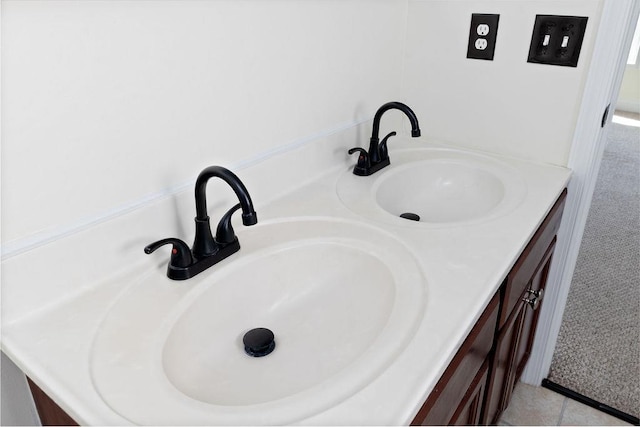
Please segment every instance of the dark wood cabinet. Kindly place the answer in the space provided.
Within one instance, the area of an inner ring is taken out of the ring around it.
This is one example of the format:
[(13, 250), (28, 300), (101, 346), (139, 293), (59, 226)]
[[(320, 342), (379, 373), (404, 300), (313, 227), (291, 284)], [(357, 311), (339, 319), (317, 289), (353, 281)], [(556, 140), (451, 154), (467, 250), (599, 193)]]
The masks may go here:
[(77, 426), (78, 424), (61, 408), (39, 387), (29, 378), (27, 377), (28, 384), (31, 391), (41, 424), (44, 426)]
[[(531, 353), (541, 304), (547, 284), (547, 279), (566, 197), (565, 189), (514, 265), (500, 289), (462, 346), (413, 421), (413, 425), (460, 425), (496, 424), (500, 416), (509, 403), (514, 386), (522, 373)], [(465, 352), (471, 351), (476, 338), (473, 333), (480, 327), (487, 327), (482, 321), (493, 313), (496, 305), (500, 306), (495, 329), (491, 334), (493, 341), (492, 347), (478, 355), (486, 357), (485, 364), (476, 371), (463, 373), (470, 381), (457, 383), (450, 380), (461, 374), (459, 359), (465, 359)]]
[(478, 372), (467, 392), (464, 396), (450, 422), (451, 425), (477, 425), (483, 423), (482, 417), (482, 410), (484, 402), (489, 368), (489, 360), (487, 359)]
[(556, 240), (554, 239), (535, 273), (528, 289), (522, 298), (523, 312), (519, 343), (516, 349), (514, 362), (514, 366), (516, 371), (516, 378), (520, 378), (531, 353), (538, 319), (540, 312), (539, 307), (541, 306), (548, 274), (555, 245)]
[(564, 190), (546, 218), (514, 265), (501, 289), (502, 295), (502, 304), (495, 348), (494, 358), (488, 382), (484, 418), (489, 424), (495, 424), (510, 401), (512, 392), (525, 367), (531, 353), (541, 306), (547, 284), (547, 279), (556, 241), (556, 235), (559, 228), (566, 197), (566, 190)]
[(498, 320), (500, 296), (498, 292), (492, 299), (465, 341), (456, 354), (429, 397), (413, 420), (412, 425), (428, 425), (469, 424), (468, 420), (481, 421), (481, 411), (484, 405), (484, 399), (490, 352), (493, 346), (497, 319)]
[(555, 244), (555, 237), (544, 254), (522, 294), (518, 302), (497, 335), (496, 349), (491, 380), (488, 386), (487, 407), (487, 422), (494, 424), (498, 421), (499, 416), (509, 403), (514, 386), (521, 375), (531, 354), (539, 313), (539, 309), (543, 297), (547, 277)]

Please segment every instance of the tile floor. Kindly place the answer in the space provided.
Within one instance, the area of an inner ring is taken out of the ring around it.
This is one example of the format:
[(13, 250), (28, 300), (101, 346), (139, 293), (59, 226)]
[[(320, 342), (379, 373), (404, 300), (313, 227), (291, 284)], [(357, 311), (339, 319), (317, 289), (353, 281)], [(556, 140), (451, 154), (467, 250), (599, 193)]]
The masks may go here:
[(508, 426), (534, 425), (547, 426), (628, 426), (632, 425), (612, 416), (580, 403), (545, 388), (532, 386), (522, 383), (518, 383), (513, 393), (511, 401), (497, 425)]

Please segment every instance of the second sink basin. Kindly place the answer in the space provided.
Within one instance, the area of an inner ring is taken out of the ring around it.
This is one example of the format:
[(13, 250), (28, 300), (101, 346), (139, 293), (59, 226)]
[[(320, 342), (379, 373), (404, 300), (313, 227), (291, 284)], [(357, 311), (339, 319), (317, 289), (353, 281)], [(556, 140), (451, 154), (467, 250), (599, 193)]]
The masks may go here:
[[(412, 338), (423, 315), (426, 301), (425, 280), (417, 263), (405, 246), (380, 229), (348, 221), (321, 219), (299, 219), (261, 224), (237, 230), (242, 250), (201, 275), (184, 282), (171, 281), (164, 276), (164, 265), (145, 275), (125, 292), (106, 318), (96, 337), (91, 362), (93, 381), (104, 400), (121, 415), (138, 424), (279, 424), (295, 422), (327, 409), (352, 395), (374, 380), (391, 364)], [(253, 328), (269, 328), (275, 335), (275, 351), (263, 357), (251, 357), (245, 353), (242, 337)]]
[[(445, 226), (482, 221), (497, 217), (516, 207), (523, 199), (526, 193), (526, 187), (518, 172), (506, 164), (484, 155), (440, 148), (398, 150), (394, 152), (390, 166), (369, 177), (358, 177), (347, 171), (339, 179), (337, 186), (338, 195), (346, 206), (357, 213), (375, 220), (401, 225), (414, 226)], [(419, 217), (419, 221), (412, 221), (399, 216), (410, 213), (414, 218)]]

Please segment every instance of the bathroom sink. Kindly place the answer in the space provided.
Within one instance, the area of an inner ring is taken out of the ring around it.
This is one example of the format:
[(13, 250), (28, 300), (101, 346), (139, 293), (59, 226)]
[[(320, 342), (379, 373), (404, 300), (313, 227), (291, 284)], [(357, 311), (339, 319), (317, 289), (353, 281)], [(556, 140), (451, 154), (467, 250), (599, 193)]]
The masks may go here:
[[(105, 401), (119, 414), (138, 424), (279, 424), (296, 422), (323, 411), (344, 400), (373, 381), (390, 365), (412, 338), (423, 314), (426, 301), (425, 279), (412, 254), (393, 237), (380, 229), (348, 221), (316, 218), (269, 222), (237, 231), (243, 249), (203, 274), (181, 283), (166, 279), (164, 265), (144, 274), (123, 293), (100, 327), (93, 346), (91, 364), (94, 384)], [(254, 328), (269, 328), (275, 337), (275, 350), (262, 357), (253, 357), (244, 352), (243, 335)]]
[(498, 217), (512, 210), (523, 200), (526, 193), (526, 186), (516, 170), (504, 163), (484, 155), (457, 150), (438, 148), (395, 150), (392, 155), (391, 166), (369, 177), (354, 176), (350, 170), (343, 173), (337, 182), (337, 192), (342, 202), (354, 212), (372, 219), (397, 225), (436, 227), (478, 222)]

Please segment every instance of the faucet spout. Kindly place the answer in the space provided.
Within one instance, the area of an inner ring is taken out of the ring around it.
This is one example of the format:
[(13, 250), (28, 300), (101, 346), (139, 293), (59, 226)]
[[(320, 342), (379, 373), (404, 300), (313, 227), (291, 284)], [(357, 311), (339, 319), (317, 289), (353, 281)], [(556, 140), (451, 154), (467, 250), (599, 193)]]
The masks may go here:
[(413, 137), (419, 137), (421, 133), (419, 126), (417, 117), (411, 108), (400, 102), (393, 101), (383, 104), (377, 111), (374, 117), (372, 135), (371, 140), (379, 140), (379, 129), (382, 116), (385, 112), (391, 109), (396, 109), (402, 111), (408, 118), (411, 124), (412, 129), (411, 133)]
[(255, 211), (248, 191), (240, 179), (232, 171), (220, 166), (210, 166), (203, 170), (199, 175), (196, 181), (195, 189), (196, 209), (196, 220), (201, 220), (203, 221), (208, 219), (206, 195), (206, 186), (209, 179), (213, 177), (218, 177), (225, 181), (232, 189), (238, 198), (242, 211), (243, 224), (249, 226), (257, 223), (257, 215)]
[[(212, 235), (207, 209), (206, 192), (207, 183), (210, 178), (217, 177), (226, 182), (232, 189), (238, 198), (239, 204), (242, 210), (242, 216), (243, 224), (249, 226), (257, 223), (257, 215), (255, 211), (248, 191), (239, 178), (232, 171), (220, 166), (209, 166), (201, 172), (196, 180), (195, 190), (196, 212), (196, 231), (192, 250), (195, 258), (199, 259), (213, 255), (220, 250), (222, 244), (230, 244), (230, 242), (217, 242)], [(230, 223), (230, 217), (227, 221)]]

